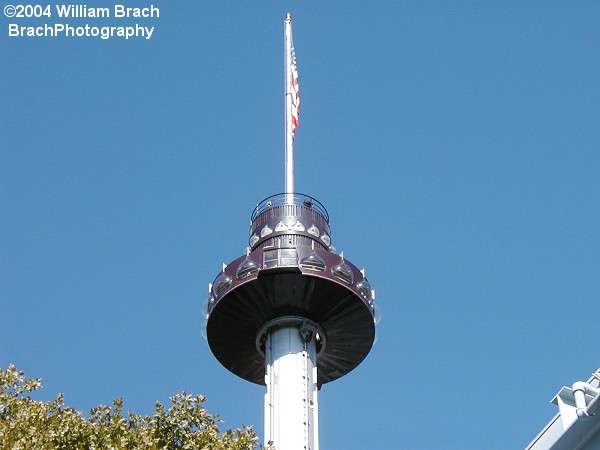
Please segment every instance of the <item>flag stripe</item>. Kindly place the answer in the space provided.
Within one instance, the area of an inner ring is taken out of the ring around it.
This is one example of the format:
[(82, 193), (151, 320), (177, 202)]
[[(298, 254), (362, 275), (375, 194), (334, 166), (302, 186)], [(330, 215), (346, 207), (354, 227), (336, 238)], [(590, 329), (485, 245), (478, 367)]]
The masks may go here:
[(290, 62), (291, 60), (290, 69), (291, 102), (291, 108), (290, 115), (291, 113), (292, 135), (292, 139), (295, 139), (295, 130), (299, 124), (300, 104), (299, 87), (297, 65), (295, 51), (293, 47), (291, 49)]

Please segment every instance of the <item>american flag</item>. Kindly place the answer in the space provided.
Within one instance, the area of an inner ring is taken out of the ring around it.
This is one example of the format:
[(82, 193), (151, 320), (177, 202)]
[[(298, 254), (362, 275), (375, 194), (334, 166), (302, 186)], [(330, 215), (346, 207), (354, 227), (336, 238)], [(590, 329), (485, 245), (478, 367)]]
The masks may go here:
[(295, 139), (295, 130), (299, 124), (300, 102), (297, 65), (295, 51), (293, 47), (291, 49), (290, 76), (291, 98), (291, 117), (292, 139)]

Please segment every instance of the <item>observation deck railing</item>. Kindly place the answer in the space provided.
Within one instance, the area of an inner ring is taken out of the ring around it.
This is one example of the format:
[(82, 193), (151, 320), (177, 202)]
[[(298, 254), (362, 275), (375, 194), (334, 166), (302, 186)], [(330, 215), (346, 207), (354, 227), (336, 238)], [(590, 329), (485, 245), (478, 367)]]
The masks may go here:
[(289, 205), (297, 205), (312, 209), (322, 216), (328, 225), (329, 221), (329, 217), (326, 208), (316, 199), (307, 195), (299, 193), (279, 193), (266, 198), (259, 203), (254, 210), (251, 217), (251, 221), (254, 222), (257, 217), (264, 212), (274, 207)]

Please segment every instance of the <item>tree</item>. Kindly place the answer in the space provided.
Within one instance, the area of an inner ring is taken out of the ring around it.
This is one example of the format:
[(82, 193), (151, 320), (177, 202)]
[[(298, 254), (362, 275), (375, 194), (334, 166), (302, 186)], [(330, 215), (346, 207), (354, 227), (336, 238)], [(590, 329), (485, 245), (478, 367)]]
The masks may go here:
[(123, 414), (123, 400), (115, 399), (111, 405), (102, 405), (92, 409), (88, 419), (79, 411), (64, 405), (62, 393), (54, 400), (47, 402), (32, 400), (29, 394), (41, 388), (41, 379), (26, 379), (24, 373), (10, 364), (6, 369), (0, 368), (0, 450), (151, 450), (168, 449), (253, 450), (258, 448), (258, 439), (251, 427), (220, 432), (218, 416), (209, 414), (203, 407), (204, 396), (193, 396), (184, 392), (170, 398), (171, 405), (167, 408), (160, 402), (156, 403), (155, 411), (149, 417), (130, 412)]

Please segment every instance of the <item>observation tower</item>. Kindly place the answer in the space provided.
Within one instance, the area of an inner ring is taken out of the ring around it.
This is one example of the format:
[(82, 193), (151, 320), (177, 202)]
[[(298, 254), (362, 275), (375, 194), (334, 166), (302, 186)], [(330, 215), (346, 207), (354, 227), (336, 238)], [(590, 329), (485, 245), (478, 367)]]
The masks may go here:
[(273, 442), (278, 450), (318, 450), (318, 410), (317, 393), (321, 386), (345, 375), (359, 365), (371, 350), (375, 336), (375, 294), (364, 273), (332, 248), (328, 212), (316, 198), (294, 192), (293, 147), (299, 112), (298, 75), (293, 45), (291, 17), (289, 13), (284, 22), (285, 86), (285, 192), (268, 197), (259, 203), (252, 213), (248, 246), (245, 254), (225, 266), (210, 286), (206, 309), (206, 335), (211, 351), (223, 366), (241, 378), (260, 385), (266, 385), (264, 431), (265, 443)]

